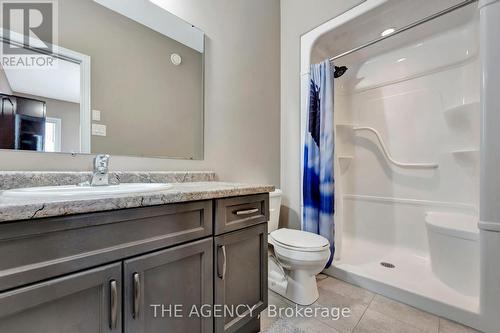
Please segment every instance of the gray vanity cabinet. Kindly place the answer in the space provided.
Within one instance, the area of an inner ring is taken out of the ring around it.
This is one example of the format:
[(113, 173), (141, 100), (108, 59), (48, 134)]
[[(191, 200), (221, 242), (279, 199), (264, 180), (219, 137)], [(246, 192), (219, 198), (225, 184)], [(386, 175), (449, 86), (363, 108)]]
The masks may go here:
[(165, 332), (174, 333), (196, 332), (209, 333), (213, 331), (213, 323), (210, 315), (202, 317), (202, 304), (212, 304), (213, 298), (212, 290), (213, 281), (212, 256), (213, 239), (210, 238), (127, 260), (124, 263), (124, 299), (124, 332), (131, 333), (161, 333)]
[[(215, 329), (216, 333), (243, 331), (254, 331), (253, 324), (258, 325), (258, 314), (267, 307), (267, 225), (266, 223), (215, 237), (214, 248), (215, 268), (214, 303), (226, 306), (226, 317), (215, 317)], [(238, 312), (230, 313), (239, 305), (247, 305), (253, 310), (242, 314), (242, 307)]]
[(122, 275), (121, 264), (113, 264), (58, 278), (5, 292), (0, 293), (0, 332), (21, 333), (47, 332), (82, 333), (106, 333), (121, 332), (121, 305), (122, 301), (121, 292), (122, 285), (121, 280)]
[(215, 235), (218, 235), (233, 231), (239, 230), (250, 226), (265, 223), (269, 220), (269, 194), (256, 194), (258, 195), (253, 195), (220, 199), (216, 200), (215, 207), (215, 224), (214, 231)]
[[(259, 332), (258, 314), (267, 307), (267, 223), (269, 216), (267, 193), (245, 196), (207, 200), (40, 219), (36, 222), (22, 221), (0, 224), (0, 332), (25, 333), (165, 333)], [(218, 317), (221, 307), (239, 312), (240, 316), (226, 312), (226, 317)], [(252, 311), (245, 309), (237, 305), (248, 305)]]

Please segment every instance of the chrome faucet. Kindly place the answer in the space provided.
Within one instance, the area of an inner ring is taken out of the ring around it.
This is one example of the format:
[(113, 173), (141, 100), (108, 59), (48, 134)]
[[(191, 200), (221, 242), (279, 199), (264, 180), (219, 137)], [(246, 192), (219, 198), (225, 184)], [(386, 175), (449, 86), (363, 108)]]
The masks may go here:
[(94, 167), (92, 179), (89, 186), (109, 186), (109, 179), (108, 168), (110, 155), (105, 155), (101, 154), (94, 157)]

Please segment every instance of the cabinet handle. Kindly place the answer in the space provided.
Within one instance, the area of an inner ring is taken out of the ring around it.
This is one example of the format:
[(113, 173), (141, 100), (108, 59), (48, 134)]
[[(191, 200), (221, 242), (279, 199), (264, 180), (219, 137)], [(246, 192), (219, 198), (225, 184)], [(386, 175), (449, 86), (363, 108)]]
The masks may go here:
[(116, 329), (117, 325), (118, 309), (118, 296), (117, 283), (115, 280), (111, 280), (110, 283), (110, 326), (111, 330)]
[(218, 277), (223, 280), (225, 279), (226, 272), (227, 258), (226, 254), (226, 250), (225, 246), (220, 246), (219, 249), (222, 250), (223, 258), (222, 269), (222, 273), (219, 272), (219, 268), (218, 271)]
[(138, 318), (139, 314), (141, 291), (140, 288), (140, 277), (138, 273), (134, 273), (133, 276), (133, 318), (136, 319)]
[(235, 214), (239, 216), (244, 215), (248, 215), (259, 212), (260, 210), (257, 208), (253, 209), (252, 209), (236, 211)]

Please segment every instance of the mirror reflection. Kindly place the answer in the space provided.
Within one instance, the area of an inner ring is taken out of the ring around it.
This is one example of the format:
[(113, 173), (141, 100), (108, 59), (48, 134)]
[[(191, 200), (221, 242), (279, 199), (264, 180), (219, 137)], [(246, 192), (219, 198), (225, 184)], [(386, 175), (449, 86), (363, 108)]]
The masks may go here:
[(31, 36), (27, 41), (25, 28), (16, 29), (16, 24), (3, 27), (0, 74), (0, 96), (2, 100), (0, 118), (0, 148), (44, 152), (85, 153), (196, 159), (203, 159), (203, 66), (204, 36), (202, 32), (147, 0), (58, 0), (54, 5), (52, 25), (58, 28), (52, 36), (38, 39)]

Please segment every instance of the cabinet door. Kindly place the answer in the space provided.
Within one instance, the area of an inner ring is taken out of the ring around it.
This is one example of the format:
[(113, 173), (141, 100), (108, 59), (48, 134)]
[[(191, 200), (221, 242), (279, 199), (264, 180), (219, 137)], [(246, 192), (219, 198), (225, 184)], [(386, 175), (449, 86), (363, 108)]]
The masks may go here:
[(16, 104), (15, 97), (7, 95), (1, 94), (0, 95), (0, 149), (15, 149), (15, 110)]
[(155, 333), (159, 332), (180, 333), (209, 333), (213, 331), (213, 318), (209, 315), (205, 317), (201, 316), (201, 305), (207, 305), (211, 308), (213, 301), (213, 240), (210, 238), (142, 256), (125, 261), (124, 266), (124, 299), (124, 318), (125, 332), (132, 333)]
[[(257, 317), (267, 306), (267, 224), (264, 223), (256, 226), (226, 234), (216, 237), (214, 246), (215, 250), (215, 306), (223, 305), (225, 309), (225, 317), (215, 317), (215, 331), (219, 333), (224, 332), (235, 332)], [(241, 311), (246, 308), (245, 312)]]
[(58, 333), (72, 333), (121, 332), (121, 264), (113, 264), (36, 284), (6, 292), (0, 293), (0, 332), (31, 333), (45, 332)]

